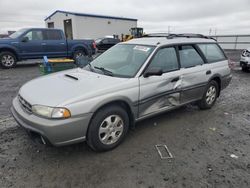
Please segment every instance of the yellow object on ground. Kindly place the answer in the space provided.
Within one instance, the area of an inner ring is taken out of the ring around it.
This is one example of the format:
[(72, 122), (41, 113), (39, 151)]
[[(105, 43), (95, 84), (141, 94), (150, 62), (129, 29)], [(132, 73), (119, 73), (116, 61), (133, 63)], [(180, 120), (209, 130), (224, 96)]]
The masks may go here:
[(72, 59), (60, 58), (62, 59), (48, 59), (48, 62), (51, 63), (74, 63), (74, 60)]

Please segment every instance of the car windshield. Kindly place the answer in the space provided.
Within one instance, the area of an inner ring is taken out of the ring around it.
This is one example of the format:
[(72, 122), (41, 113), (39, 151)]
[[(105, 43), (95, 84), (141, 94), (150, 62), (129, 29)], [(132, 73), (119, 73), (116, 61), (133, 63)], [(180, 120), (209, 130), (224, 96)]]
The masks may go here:
[(91, 62), (91, 66), (94, 67), (99, 70), (104, 70), (110, 74), (112, 73), (112, 76), (122, 77), (126, 77), (129, 78), (134, 77), (149, 56), (155, 48), (154, 46), (137, 45), (133, 44), (118, 44), (102, 54)]
[(94, 41), (97, 43), (98, 43), (102, 41), (103, 39), (104, 38), (99, 38)]
[(13, 39), (17, 38), (22, 35), (26, 30), (27, 32), (27, 29), (21, 29), (17, 31), (9, 36), (9, 37)]

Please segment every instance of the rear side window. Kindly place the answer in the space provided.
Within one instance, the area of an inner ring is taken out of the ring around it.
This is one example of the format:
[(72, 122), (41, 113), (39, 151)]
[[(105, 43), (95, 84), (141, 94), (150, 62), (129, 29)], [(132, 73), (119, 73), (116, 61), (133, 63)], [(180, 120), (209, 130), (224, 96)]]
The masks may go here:
[(60, 31), (56, 30), (49, 30), (51, 31), (48, 30), (44, 32), (47, 34), (45, 34), (46, 38), (46, 40), (62, 40), (62, 36)]
[(180, 63), (182, 68), (186, 68), (193, 67), (197, 65), (202, 65), (204, 62), (200, 55), (199, 54), (196, 50), (192, 45), (185, 45), (183, 46), (178, 46), (179, 50), (180, 59)]
[(225, 57), (225, 56), (222, 51), (218, 46), (217, 44), (198, 44), (198, 46), (206, 58), (208, 63), (211, 63), (223, 60), (227, 59)]
[(160, 49), (154, 57), (149, 66), (148, 69), (155, 68), (161, 68), (163, 72), (168, 72), (179, 69), (178, 61), (177, 58), (176, 51), (174, 47), (169, 47), (161, 49)]

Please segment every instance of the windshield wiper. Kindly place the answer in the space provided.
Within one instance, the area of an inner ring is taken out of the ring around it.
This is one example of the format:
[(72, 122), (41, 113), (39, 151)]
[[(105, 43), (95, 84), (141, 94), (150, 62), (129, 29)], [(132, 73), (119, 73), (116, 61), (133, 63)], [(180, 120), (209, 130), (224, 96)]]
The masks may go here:
[(89, 67), (91, 72), (95, 72), (93, 66), (92, 67), (91, 62), (88, 62), (87, 64)]
[(100, 70), (105, 74), (111, 76), (113, 76), (113, 72), (106, 69), (102, 67), (96, 67), (96, 66), (93, 68)]

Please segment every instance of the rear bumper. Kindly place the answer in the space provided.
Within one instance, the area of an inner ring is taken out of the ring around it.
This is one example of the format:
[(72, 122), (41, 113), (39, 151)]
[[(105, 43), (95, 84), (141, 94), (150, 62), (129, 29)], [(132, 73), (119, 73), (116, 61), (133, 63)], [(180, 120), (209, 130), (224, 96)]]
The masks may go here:
[(230, 73), (229, 75), (222, 77), (221, 82), (221, 90), (226, 88), (228, 86), (232, 79), (232, 75)]
[(57, 146), (67, 145), (80, 142), (85, 141), (86, 137), (87, 130), (89, 123), (92, 114), (86, 114), (79, 117), (73, 117), (68, 119), (60, 120), (55, 120), (47, 119), (36, 116), (32, 114), (29, 114), (23, 110), (18, 101), (16, 97), (13, 101), (13, 106), (11, 107), (11, 111), (13, 116), (19, 125), (30, 131), (34, 132), (42, 136), (48, 140), (52, 145)]

